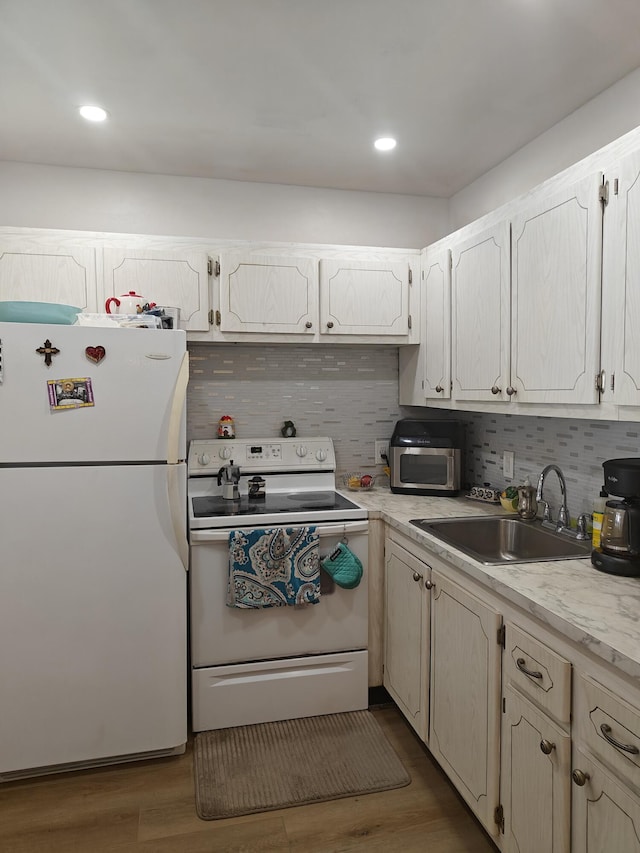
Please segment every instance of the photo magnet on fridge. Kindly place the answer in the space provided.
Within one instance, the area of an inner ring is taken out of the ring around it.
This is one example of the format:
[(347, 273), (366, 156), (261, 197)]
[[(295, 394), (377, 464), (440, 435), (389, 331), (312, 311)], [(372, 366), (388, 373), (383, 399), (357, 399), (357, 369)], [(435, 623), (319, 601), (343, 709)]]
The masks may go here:
[(87, 377), (80, 378), (67, 378), (48, 381), (48, 394), (50, 406), (53, 411), (65, 410), (90, 406), (94, 406), (94, 402), (91, 379)]

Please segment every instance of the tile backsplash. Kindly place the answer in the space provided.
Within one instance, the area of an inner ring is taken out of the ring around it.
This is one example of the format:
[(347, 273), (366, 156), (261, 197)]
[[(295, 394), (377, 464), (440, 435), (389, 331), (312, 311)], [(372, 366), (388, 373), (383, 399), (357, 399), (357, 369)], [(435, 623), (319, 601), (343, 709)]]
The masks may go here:
[[(374, 462), (374, 440), (390, 438), (396, 419), (407, 416), (429, 418), (454, 417), (465, 422), (467, 439), (466, 478), (469, 485), (488, 482), (493, 488), (520, 484), (527, 475), (534, 486), (543, 467), (553, 462), (560, 466), (566, 478), (569, 508), (572, 516), (589, 510), (602, 485), (602, 462), (613, 457), (640, 456), (640, 423), (579, 420), (500, 414), (453, 412), (414, 407), (405, 408), (398, 405), (398, 348), (390, 346), (349, 345), (233, 344), (223, 345), (189, 344), (191, 372), (188, 403), (188, 439), (215, 437), (218, 419), (226, 413), (234, 416), (238, 437), (278, 437), (284, 420), (293, 420), (299, 437), (327, 435), (334, 439), (339, 474), (359, 469), (382, 471)], [(504, 450), (515, 453), (514, 479), (506, 482), (501, 469)], [(559, 491), (555, 475), (550, 474), (544, 490), (557, 513)]]
[(215, 437), (218, 419), (226, 413), (234, 417), (238, 437), (279, 437), (284, 420), (294, 421), (298, 437), (328, 435), (334, 440), (338, 474), (360, 469), (382, 472), (382, 467), (375, 468), (374, 440), (390, 438), (395, 422), (401, 415), (398, 403), (398, 351), (396, 347), (357, 345), (286, 345), (238, 344), (220, 345), (190, 344), (190, 375), (187, 434), (190, 440)]
[[(466, 473), (470, 483), (490, 482), (491, 486), (519, 485), (527, 475), (534, 486), (543, 467), (554, 462), (561, 468), (567, 484), (568, 506), (573, 518), (581, 512), (589, 512), (603, 484), (602, 464), (607, 458), (640, 457), (640, 423), (599, 421), (478, 413), (456, 414), (467, 423)], [(557, 516), (560, 495), (556, 477), (552, 472), (545, 482), (545, 498), (548, 494)], [(514, 479), (507, 482), (503, 475), (502, 461), (504, 450), (515, 452)]]

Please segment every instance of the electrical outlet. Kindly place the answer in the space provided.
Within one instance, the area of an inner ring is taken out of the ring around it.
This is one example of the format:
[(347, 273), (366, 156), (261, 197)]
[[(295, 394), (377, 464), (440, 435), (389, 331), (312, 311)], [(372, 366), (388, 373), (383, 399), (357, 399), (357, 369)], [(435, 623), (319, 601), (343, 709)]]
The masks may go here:
[(506, 479), (514, 479), (514, 459), (515, 455), (513, 451), (504, 451), (503, 456), (503, 474)]
[(382, 465), (386, 465), (389, 463), (383, 457), (383, 453), (388, 459), (389, 449), (389, 440), (375, 440), (375, 450), (374, 454), (375, 464)]

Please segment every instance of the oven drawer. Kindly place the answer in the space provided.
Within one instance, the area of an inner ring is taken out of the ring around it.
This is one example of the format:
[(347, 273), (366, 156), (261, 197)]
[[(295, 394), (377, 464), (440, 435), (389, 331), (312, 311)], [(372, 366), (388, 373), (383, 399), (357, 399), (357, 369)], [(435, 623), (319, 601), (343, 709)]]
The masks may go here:
[(365, 709), (368, 705), (368, 664), (366, 651), (220, 666), (194, 670), (192, 680), (192, 731), (201, 731), (311, 716), (346, 712)]

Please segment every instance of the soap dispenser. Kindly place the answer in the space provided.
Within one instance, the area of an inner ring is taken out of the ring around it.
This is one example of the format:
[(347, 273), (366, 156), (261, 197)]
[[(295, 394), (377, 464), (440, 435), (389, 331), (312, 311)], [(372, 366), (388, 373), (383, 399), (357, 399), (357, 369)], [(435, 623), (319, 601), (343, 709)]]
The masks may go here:
[(525, 477), (524, 484), (518, 487), (518, 492), (519, 498), (517, 506), (517, 511), (520, 517), (526, 520), (532, 520), (536, 518), (537, 514), (537, 509), (536, 490), (531, 484), (529, 478)]

